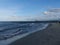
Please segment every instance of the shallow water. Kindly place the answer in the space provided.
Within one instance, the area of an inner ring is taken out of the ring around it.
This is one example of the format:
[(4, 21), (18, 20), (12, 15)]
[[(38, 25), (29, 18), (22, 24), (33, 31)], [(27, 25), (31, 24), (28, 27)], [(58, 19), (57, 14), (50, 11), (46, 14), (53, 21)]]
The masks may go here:
[(4, 40), (14, 37), (14, 36), (23, 34), (37, 30), (39, 28), (40, 31), (40, 28), (45, 27), (43, 26), (47, 23), (18, 23), (6, 22), (4, 23), (0, 22), (0, 40)]
[(10, 22), (0, 22), (0, 44), (3, 45), (8, 45), (13, 42), (26, 36), (30, 35), (30, 34), (44, 29), (50, 24), (46, 23), (20, 23), (12, 22), (14, 23)]

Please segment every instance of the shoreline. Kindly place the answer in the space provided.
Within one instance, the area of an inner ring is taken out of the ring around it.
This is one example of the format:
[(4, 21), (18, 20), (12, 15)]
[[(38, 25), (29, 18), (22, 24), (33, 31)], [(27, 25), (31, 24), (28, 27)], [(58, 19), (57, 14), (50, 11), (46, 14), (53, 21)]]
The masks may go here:
[[(22, 38), (18, 39), (18, 40), (22, 39), (23, 39), (30, 36), (31, 35), (41, 31), (46, 29), (50, 27), (52, 24), (47, 24), (49, 25), (44, 28), (45, 29), (39, 30), (26, 36)], [(10, 44), (8, 45), (11, 45), (13, 42)], [(15, 41), (14, 40), (14, 42), (15, 42)], [(16, 41), (17, 41), (17, 40), (16, 40)]]
[[(6, 40), (4, 40), (0, 41), (0, 44), (3, 45), (7, 45), (11, 44), (11, 43), (16, 41), (17, 40), (25, 37), (30, 35), (31, 34), (32, 34), (39, 31), (45, 29), (49, 26), (49, 24), (45, 24), (44, 27), (40, 28), (37, 28), (37, 30), (33, 31), (20, 35), (15, 36)], [(41, 30), (39, 30), (39, 29), (40, 29)]]
[(52, 25), (51, 26), (46, 28), (46, 29), (36, 32), (25, 37), (21, 39), (17, 40), (9, 45), (60, 45), (60, 24), (57, 23)]

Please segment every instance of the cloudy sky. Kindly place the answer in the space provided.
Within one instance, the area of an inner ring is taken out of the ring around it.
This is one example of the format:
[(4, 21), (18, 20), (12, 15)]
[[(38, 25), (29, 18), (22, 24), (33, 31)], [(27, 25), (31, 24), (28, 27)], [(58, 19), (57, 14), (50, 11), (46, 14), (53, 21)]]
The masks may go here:
[[(53, 10), (53, 12), (55, 12), (53, 13), (54, 16), (54, 13), (59, 12), (60, 11), (59, 8), (60, 8), (60, 0), (0, 0), (0, 21), (2, 21), (2, 20), (25, 20), (26, 18), (33, 18), (34, 17), (34, 18), (37, 18), (38, 17), (42, 19), (42, 18), (45, 19), (46, 17), (49, 17), (49, 16), (46, 16), (44, 14), (50, 15), (50, 14), (52, 15), (51, 13), (48, 13), (48, 12), (52, 12), (52, 11), (50, 11), (50, 10)], [(56, 8), (56, 10), (54, 9), (54, 10), (50, 8)], [(58, 9), (59, 11), (57, 11)], [(48, 12), (47, 12), (48, 9)], [(50, 9), (50, 10), (49, 10)], [(40, 16), (40, 17), (39, 17)]]

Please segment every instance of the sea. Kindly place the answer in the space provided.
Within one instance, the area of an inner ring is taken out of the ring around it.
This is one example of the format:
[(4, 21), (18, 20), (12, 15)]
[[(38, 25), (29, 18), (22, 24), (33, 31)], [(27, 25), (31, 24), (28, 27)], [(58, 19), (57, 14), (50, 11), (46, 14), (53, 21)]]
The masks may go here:
[(14, 22), (0, 22), (0, 45), (7, 45), (18, 39), (22, 38), (26, 36), (28, 36), (28, 35), (33, 33), (44, 29), (48, 27), (49, 23), (26, 23)]

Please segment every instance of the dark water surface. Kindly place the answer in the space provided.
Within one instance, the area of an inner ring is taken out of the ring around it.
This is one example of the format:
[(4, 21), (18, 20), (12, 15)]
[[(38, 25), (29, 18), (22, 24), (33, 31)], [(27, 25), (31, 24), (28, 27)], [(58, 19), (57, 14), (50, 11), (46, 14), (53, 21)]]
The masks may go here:
[(11, 22), (0, 22), (0, 40), (4, 40), (15, 36), (18, 35), (24, 34), (30, 32), (37, 30), (39, 27), (39, 29), (43, 27), (44, 27), (44, 25), (48, 24), (46, 23), (23, 23)]

